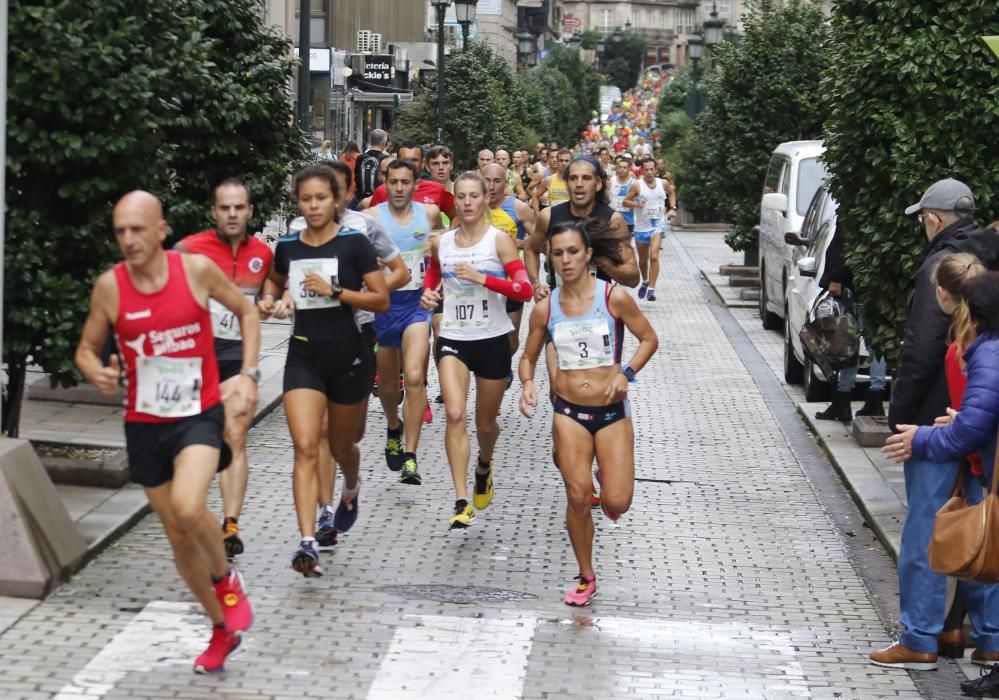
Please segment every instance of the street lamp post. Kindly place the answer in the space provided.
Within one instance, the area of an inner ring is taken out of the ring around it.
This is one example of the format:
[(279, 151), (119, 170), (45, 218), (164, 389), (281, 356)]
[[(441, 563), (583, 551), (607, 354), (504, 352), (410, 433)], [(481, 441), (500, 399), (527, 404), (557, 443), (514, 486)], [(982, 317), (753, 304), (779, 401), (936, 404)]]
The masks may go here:
[(689, 56), (692, 62), (692, 67), (693, 91), (686, 102), (685, 107), (688, 114), (691, 118), (695, 118), (703, 109), (702, 96), (699, 90), (699, 62), (703, 54), (704, 46), (704, 41), (699, 35), (693, 35), (688, 40), (688, 46)]
[(477, 6), (478, 0), (454, 0), (456, 16), (458, 22), (461, 27), (463, 41), (462, 46), (462, 50), (466, 50), (468, 46), (470, 26), (476, 19)]
[(444, 29), (446, 12), (451, 0), (431, 0), (436, 12), (437, 26), (437, 143), (442, 145), (444, 129), (445, 95), (444, 66), (445, 61), (444, 40)]
[(710, 14), (710, 19), (706, 20), (703, 24), (705, 35), (705, 43), (710, 50), (721, 42), (725, 25), (725, 21), (719, 18), (717, 10), (717, 3), (713, 3), (712, 11)]
[[(310, 67), (311, 41), (310, 33), (311, 25), (311, 5), (310, 0), (300, 0), (299, 21), (299, 58), (298, 89), (296, 108), (299, 124), (303, 134), (310, 134), (310, 119), (309, 115), (310, 107), (311, 71)], [(309, 138), (311, 143), (311, 134)]]
[(597, 69), (602, 71), (603, 67), (603, 57), (606, 50), (606, 39), (602, 36), (596, 41), (597, 63)]
[(518, 63), (526, 68), (535, 65), (537, 57), (537, 42), (535, 36), (526, 30), (521, 30), (515, 37), (518, 43)]

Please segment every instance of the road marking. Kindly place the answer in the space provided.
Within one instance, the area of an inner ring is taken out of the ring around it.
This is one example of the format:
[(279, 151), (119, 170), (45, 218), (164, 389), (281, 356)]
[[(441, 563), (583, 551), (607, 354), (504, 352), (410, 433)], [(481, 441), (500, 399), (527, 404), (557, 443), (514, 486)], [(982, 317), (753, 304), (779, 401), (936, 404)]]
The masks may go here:
[(487, 691), (492, 700), (521, 699), (536, 623), (535, 619), (485, 619), (461, 617), (407, 615), (404, 619), (404, 625), (397, 628), (388, 651), (367, 696), (368, 700), (466, 699)]
[(99, 698), (112, 691), (117, 683), (132, 673), (141, 673), (160, 668), (176, 666), (190, 672), (194, 660), (205, 648), (209, 634), (209, 625), (200, 606), (188, 603), (155, 601), (148, 604), (100, 651), (86, 665), (56, 696), (54, 700), (70, 700)]

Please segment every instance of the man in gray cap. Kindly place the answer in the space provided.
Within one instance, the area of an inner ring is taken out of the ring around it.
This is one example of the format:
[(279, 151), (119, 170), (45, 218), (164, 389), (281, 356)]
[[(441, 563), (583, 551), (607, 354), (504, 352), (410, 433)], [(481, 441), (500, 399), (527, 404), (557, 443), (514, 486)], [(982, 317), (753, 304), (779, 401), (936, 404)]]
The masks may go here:
[[(889, 423), (894, 431), (899, 424), (932, 425), (936, 417), (946, 415), (949, 399), (944, 367), (950, 318), (942, 312), (937, 302), (933, 271), (941, 258), (955, 252), (972, 252), (991, 270), (999, 268), (999, 235), (979, 228), (972, 219), (976, 202), (969, 187), (956, 179), (944, 179), (933, 184), (917, 203), (905, 208), (906, 215), (916, 214), (928, 240), (908, 303), (906, 327), (901, 357), (895, 376), (889, 411)], [(930, 569), (927, 552), (936, 513), (948, 498), (958, 470), (957, 462), (935, 463), (909, 457), (903, 464), (908, 510), (902, 533), (897, 570), (899, 581), (901, 634), (898, 642), (869, 654), (872, 664), (916, 670), (935, 669), (939, 647), (954, 646), (950, 641), (940, 639), (946, 615), (947, 580)], [(973, 663), (988, 664), (999, 662), (999, 586), (973, 585), (960, 587), (974, 628), (977, 649), (972, 655)], [(960, 624), (945, 633), (960, 635)]]

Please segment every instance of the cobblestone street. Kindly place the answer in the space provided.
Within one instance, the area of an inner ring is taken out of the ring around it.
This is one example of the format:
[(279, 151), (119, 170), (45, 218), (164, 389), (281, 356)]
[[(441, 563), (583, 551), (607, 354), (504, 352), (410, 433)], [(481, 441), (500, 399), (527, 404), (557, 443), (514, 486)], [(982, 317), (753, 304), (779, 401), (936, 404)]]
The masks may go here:
[[(248, 549), (239, 560), (256, 610), (256, 625), (222, 677), (195, 676), (189, 665), (208, 640), (209, 629), (180, 581), (159, 522), (149, 517), (0, 636), (0, 698), (227, 698), (530, 698), (915, 698), (921, 695), (908, 673), (869, 666), (866, 653), (889, 639), (864, 573), (787, 438), (807, 432), (800, 420), (781, 424), (710, 305), (698, 276), (683, 257), (700, 255), (689, 234), (671, 238), (664, 247), (658, 302), (641, 304), (660, 336), (660, 350), (631, 390), (636, 436), (636, 487), (633, 509), (615, 526), (594, 511), (597, 529), (595, 556), (600, 592), (590, 609), (563, 606), (562, 597), (577, 572), (564, 528), (563, 484), (550, 459), (550, 408), (544, 404), (531, 422), (517, 412), (518, 391), (509, 391), (502, 408), (493, 503), (467, 532), (447, 531), (454, 496), (443, 447), (443, 407), (424, 430), (419, 453), (423, 487), (401, 485), (383, 461), (384, 421), (378, 400), (372, 400), (362, 458), (362, 487), (359, 524), (323, 557), (324, 578), (304, 579), (288, 567), (298, 537), (291, 497), (291, 447), (283, 410), (272, 412), (250, 435), (251, 483), (242, 523)], [(755, 331), (748, 311), (732, 319)], [(629, 358), (635, 339), (627, 338), (624, 356)], [(436, 375), (431, 377), (430, 395), (437, 395)]]

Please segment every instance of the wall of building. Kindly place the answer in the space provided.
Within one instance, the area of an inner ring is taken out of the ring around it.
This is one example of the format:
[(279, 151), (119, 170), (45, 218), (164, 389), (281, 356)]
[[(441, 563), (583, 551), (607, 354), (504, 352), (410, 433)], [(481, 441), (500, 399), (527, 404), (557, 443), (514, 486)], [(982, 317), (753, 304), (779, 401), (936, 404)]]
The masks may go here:
[(330, 33), (331, 45), (339, 48), (354, 49), (357, 31), (366, 29), (383, 34), (383, 44), (394, 42), (419, 42), (425, 40), (424, 26), (426, 13), (426, 3), (422, 0), (327, 0), (330, 4)]

